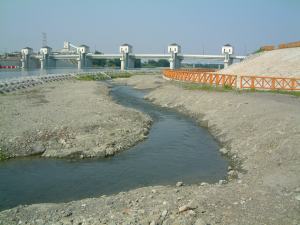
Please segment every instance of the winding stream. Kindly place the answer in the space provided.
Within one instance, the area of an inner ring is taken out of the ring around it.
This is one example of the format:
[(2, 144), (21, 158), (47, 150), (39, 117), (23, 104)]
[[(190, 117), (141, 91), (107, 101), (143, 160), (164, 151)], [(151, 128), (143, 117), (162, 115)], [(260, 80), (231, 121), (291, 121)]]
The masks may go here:
[(225, 177), (228, 163), (218, 152), (219, 146), (207, 130), (200, 127), (191, 119), (177, 112), (159, 107), (143, 99), (145, 92), (135, 90), (127, 86), (113, 86), (111, 92), (112, 97), (120, 104), (140, 110), (150, 115), (154, 121), (147, 139), (128, 150), (113, 157), (104, 159), (67, 160), (55, 159), (45, 159), (37, 157), (32, 157), (5, 161), (0, 163), (0, 211), (9, 208), (22, 204), (28, 204), (44, 202), (63, 202), (85, 198), (116, 193), (140, 187), (154, 185), (174, 185), (178, 181), (182, 181), (187, 184), (193, 184), (203, 182), (215, 182)]

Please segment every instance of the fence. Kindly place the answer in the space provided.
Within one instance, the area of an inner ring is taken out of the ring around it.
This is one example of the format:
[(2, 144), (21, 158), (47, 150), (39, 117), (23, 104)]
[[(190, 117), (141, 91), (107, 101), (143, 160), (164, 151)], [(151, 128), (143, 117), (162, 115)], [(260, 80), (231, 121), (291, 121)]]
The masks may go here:
[(240, 88), (243, 89), (256, 89), (277, 90), (289, 90), (291, 91), (296, 90), (300, 90), (300, 79), (294, 78), (273, 77), (253, 76), (241, 76), (240, 83)]
[(204, 69), (200, 70), (164, 70), (163, 72), (164, 76), (170, 79), (182, 81), (186, 81), (195, 83), (206, 84), (214, 86), (229, 86), (234, 88), (247, 89), (277, 90), (300, 91), (300, 78), (269, 77), (261, 76), (243, 76), (239, 77), (239, 86), (237, 83), (238, 79), (236, 75), (230, 75), (220, 74), (212, 72), (207, 72), (206, 73)]
[(206, 84), (218, 86), (225, 86), (236, 87), (237, 83), (237, 76), (233, 75), (227, 75), (214, 73), (210, 72), (206, 72), (202, 69), (203, 70), (164, 70), (163, 72), (165, 77), (176, 80), (193, 82), (196, 83)]

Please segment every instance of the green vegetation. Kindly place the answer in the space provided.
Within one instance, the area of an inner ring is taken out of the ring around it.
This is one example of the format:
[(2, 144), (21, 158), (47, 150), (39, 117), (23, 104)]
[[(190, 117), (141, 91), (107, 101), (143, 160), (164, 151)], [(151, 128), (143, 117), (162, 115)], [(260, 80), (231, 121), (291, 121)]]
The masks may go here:
[(141, 65), (141, 67), (146, 68), (164, 67), (169, 67), (170, 65), (169, 61), (165, 59), (160, 59), (157, 61), (153, 60), (149, 60), (145, 62), (144, 61)]
[(223, 92), (232, 91), (233, 89), (232, 87), (228, 85), (222, 86), (213, 86), (206, 84), (189, 83), (179, 82), (175, 81), (175, 85), (176, 84), (184, 89), (189, 90), (195, 90), (212, 91)]
[(175, 81), (171, 81), (171, 82), (180, 87), (187, 90), (195, 90), (212, 91), (223, 92), (234, 91), (237, 93), (270, 93), (281, 94), (290, 95), (298, 97), (300, 97), (300, 91), (295, 91), (275, 90), (263, 90), (251, 89), (239, 90), (232, 87), (228, 85), (222, 86), (213, 86), (206, 84), (189, 83), (185, 82)]
[(93, 75), (85, 74), (81, 74), (76, 77), (77, 80), (86, 81), (92, 81), (101, 80), (105, 80), (109, 78), (103, 74), (97, 74)]
[(259, 53), (264, 52), (261, 48), (257, 50), (252, 53), (252, 54), (256, 54)]
[(278, 90), (261, 90), (253, 89), (249, 89), (247, 90), (240, 90), (237, 92), (241, 93), (245, 93), (249, 92), (253, 93), (257, 92), (262, 93), (270, 93), (281, 94), (290, 95), (298, 97), (300, 97), (300, 91), (294, 91)]
[(212, 64), (198, 63), (194, 64), (188, 63), (183, 63), (182, 66), (182, 68), (201, 68), (216, 69), (223, 69), (224, 67), (224, 65), (218, 64), (214, 64), (210, 63)]
[(120, 78), (127, 78), (131, 76), (132, 76), (132, 74), (127, 72), (118, 72), (120, 73), (112, 72), (105, 72), (105, 73), (87, 74), (81, 74), (77, 75), (76, 79), (78, 80), (85, 81), (99, 81), (111, 79)]
[(3, 151), (0, 146), (0, 161), (7, 159), (7, 158), (3, 152)]

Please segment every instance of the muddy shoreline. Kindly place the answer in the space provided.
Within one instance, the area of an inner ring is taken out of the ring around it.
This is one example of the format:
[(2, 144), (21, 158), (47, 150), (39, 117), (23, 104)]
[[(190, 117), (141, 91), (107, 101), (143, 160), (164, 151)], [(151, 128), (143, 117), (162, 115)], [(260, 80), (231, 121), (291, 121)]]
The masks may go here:
[(210, 92), (185, 90), (171, 83), (163, 80), (157, 81), (157, 77), (144, 76), (129, 78), (127, 83), (147, 89), (145, 83), (149, 84), (149, 88), (159, 87), (150, 92), (147, 97), (152, 102), (162, 106), (179, 110), (199, 119), (199, 123), (206, 126), (212, 133), (224, 146), (222, 153), (240, 162), (241, 168), (229, 168), (229, 183), (221, 181), (216, 184), (184, 185), (146, 187), (125, 192), (114, 195), (59, 204), (38, 204), (27, 206), (20, 206), (0, 213), (0, 224), (67, 224), (222, 224), (291, 224), (298, 225), (300, 220), (300, 154), (299, 150), (300, 130), (300, 102), (299, 98), (284, 95), (261, 93)]

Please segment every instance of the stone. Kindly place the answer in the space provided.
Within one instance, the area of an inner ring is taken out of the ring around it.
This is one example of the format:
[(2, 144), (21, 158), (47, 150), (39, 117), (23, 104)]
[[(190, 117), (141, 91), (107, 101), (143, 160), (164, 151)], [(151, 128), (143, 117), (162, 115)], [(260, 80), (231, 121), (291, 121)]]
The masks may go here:
[(182, 205), (184, 206), (179, 207), (179, 213), (184, 212), (190, 210), (196, 209), (198, 207), (194, 201), (192, 201), (186, 205)]
[(168, 210), (164, 210), (161, 215), (164, 219), (167, 215), (168, 213)]
[(300, 195), (295, 196), (295, 199), (299, 201), (300, 201)]
[(233, 179), (238, 177), (238, 175), (237, 171), (233, 170), (231, 170), (227, 173), (229, 178), (232, 179)]
[(184, 183), (182, 182), (177, 182), (176, 185), (176, 187), (180, 187), (184, 185)]
[(221, 185), (226, 184), (228, 182), (225, 180), (219, 180), (218, 184), (219, 183)]
[(228, 150), (226, 148), (222, 148), (219, 150), (223, 155), (227, 155), (228, 154)]
[(156, 222), (154, 220), (150, 222), (150, 225), (156, 225)]
[(32, 146), (31, 149), (31, 153), (32, 155), (36, 155), (44, 153), (46, 149), (42, 145), (36, 144)]

